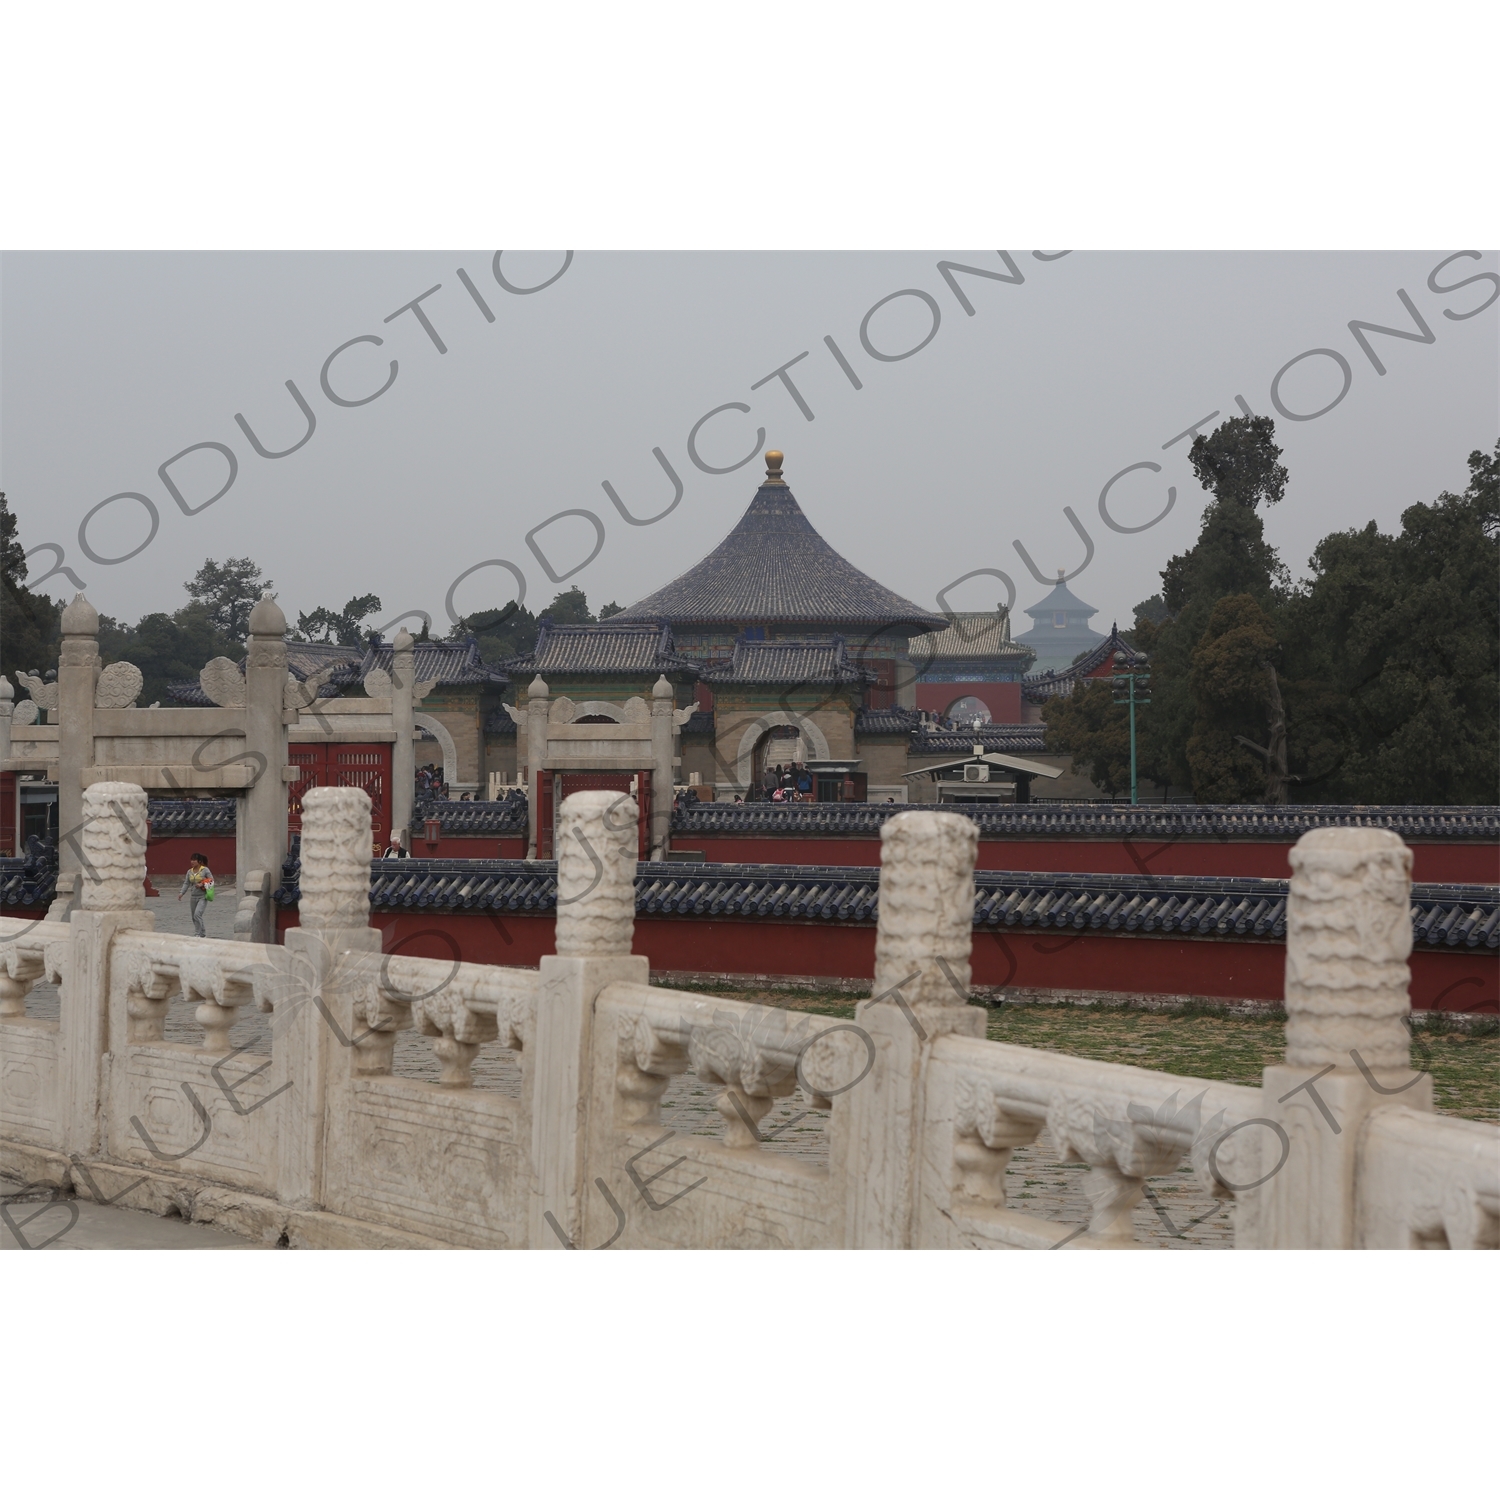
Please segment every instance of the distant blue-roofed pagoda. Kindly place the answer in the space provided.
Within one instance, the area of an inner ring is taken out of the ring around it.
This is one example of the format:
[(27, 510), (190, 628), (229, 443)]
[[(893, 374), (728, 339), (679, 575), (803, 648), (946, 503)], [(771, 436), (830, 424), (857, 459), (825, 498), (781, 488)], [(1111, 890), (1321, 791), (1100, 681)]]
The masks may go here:
[(1024, 611), (1035, 622), (1030, 630), (1015, 637), (1015, 643), (1030, 647), (1037, 655), (1031, 674), (1066, 670), (1080, 653), (1092, 650), (1105, 640), (1105, 635), (1090, 628), (1088, 621), (1098, 612), (1097, 608), (1078, 599), (1066, 586), (1063, 570), (1059, 570), (1057, 583), (1046, 597)]

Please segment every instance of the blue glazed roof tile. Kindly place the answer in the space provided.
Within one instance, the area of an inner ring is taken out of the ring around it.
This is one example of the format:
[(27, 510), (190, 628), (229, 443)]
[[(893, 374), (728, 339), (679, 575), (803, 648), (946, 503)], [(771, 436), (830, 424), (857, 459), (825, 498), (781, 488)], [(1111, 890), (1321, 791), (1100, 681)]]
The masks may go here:
[[(1414, 806), (1375, 807), (1160, 804), (958, 804), (944, 805), (944, 809), (975, 818), (983, 838), (1125, 838), (1163, 843), (1181, 839), (1294, 840), (1316, 826), (1386, 827), (1406, 840), (1500, 842), (1500, 807)], [(742, 804), (690, 802), (672, 812), (672, 833), (683, 835), (877, 838), (884, 821), (911, 806), (871, 803)], [(499, 801), (425, 801), (415, 806), (412, 826), (420, 829), (428, 818), (438, 818), (445, 834), (503, 837), (527, 832), (527, 799), (515, 791)], [(235, 829), (237, 802), (232, 798), (152, 798), (148, 804), (153, 836), (200, 834), (231, 835)]]
[(702, 678), (711, 688), (732, 684), (861, 684), (877, 680), (874, 673), (864, 669), (848, 655), (845, 640), (837, 636), (828, 641), (771, 640), (759, 641), (736, 640), (731, 659), (703, 670)]
[(616, 620), (646, 620), (675, 624), (762, 624), (780, 622), (827, 625), (908, 627), (914, 633), (945, 629), (949, 621), (892, 592), (847, 561), (815, 530), (784, 481), (763, 484), (730, 534), (700, 562), (661, 589), (628, 607)]
[[(1175, 934), (1211, 939), (1252, 938), (1281, 943), (1285, 938), (1287, 882), (1249, 878), (1152, 877), (988, 871), (976, 873), (973, 925), (978, 931), (1011, 928)], [(637, 916), (674, 915), (870, 925), (878, 916), (879, 871), (875, 869), (726, 865), (640, 864), (635, 882)], [(553, 912), (556, 900), (556, 866), (552, 862), (412, 860), (374, 862), (371, 877), (371, 906), (379, 910), (409, 909)], [(1413, 937), (1423, 947), (1500, 948), (1500, 886), (1421, 884), (1412, 888)], [(294, 856), (287, 862), (276, 898), (284, 907), (297, 905), (300, 867)]]
[[(975, 818), (982, 838), (1115, 838), (1167, 843), (1183, 839), (1293, 840), (1317, 827), (1376, 827), (1389, 829), (1407, 840), (1500, 842), (1500, 807), (1299, 805), (1099, 804), (1044, 804), (954, 803), (942, 809)], [(691, 802), (673, 812), (672, 831), (679, 835), (876, 837), (887, 818), (912, 809), (910, 805), (877, 803), (742, 804)]]
[(519, 677), (539, 673), (545, 678), (556, 675), (579, 674), (588, 675), (686, 673), (696, 676), (702, 664), (676, 653), (670, 627), (659, 623), (623, 621), (618, 615), (598, 624), (555, 624), (545, 615), (540, 622), (537, 643), (531, 652), (507, 660), (504, 664), (509, 672)]

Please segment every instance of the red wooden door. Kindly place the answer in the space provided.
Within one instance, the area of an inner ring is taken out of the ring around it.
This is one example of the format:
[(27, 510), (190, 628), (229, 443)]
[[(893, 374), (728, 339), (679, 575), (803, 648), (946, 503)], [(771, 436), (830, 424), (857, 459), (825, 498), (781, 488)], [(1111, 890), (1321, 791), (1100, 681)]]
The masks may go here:
[(289, 789), (288, 834), (301, 833), (302, 795), (315, 786), (353, 786), (364, 790), (370, 797), (372, 808), (372, 844), (377, 855), (388, 845), (391, 831), (392, 746), (388, 744), (293, 743), (289, 746), (290, 762), (301, 770), (301, 776)]
[(21, 853), (18, 837), (18, 774), (14, 772), (2, 772), (0, 776), (0, 857), (15, 857)]
[(320, 744), (293, 743), (288, 746), (289, 761), (301, 771), (300, 779), (289, 787), (288, 802), (288, 836), (299, 835), (301, 831), (301, 799), (306, 791), (321, 784), (320, 774), (325, 763), (325, 747)]
[(546, 852), (538, 851), (538, 858), (555, 858), (555, 813), (567, 796), (583, 790), (610, 790), (634, 796), (638, 803), (638, 859), (649, 859), (650, 844), (651, 771), (637, 772), (598, 772), (546, 773), (543, 779), (549, 783), (552, 796), (544, 801), (539, 819), (539, 837), (545, 840)]
[(877, 681), (867, 686), (866, 705), (872, 709), (889, 708), (895, 706), (895, 663), (888, 659), (862, 660), (859, 664), (876, 675)]

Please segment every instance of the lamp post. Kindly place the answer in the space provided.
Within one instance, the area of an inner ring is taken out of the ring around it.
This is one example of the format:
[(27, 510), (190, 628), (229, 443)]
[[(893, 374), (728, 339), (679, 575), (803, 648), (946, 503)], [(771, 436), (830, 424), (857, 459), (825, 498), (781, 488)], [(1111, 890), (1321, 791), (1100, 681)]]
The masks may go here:
[(1144, 669), (1150, 664), (1144, 655), (1135, 656), (1135, 670), (1127, 670), (1127, 656), (1122, 650), (1114, 654), (1113, 682), (1115, 703), (1129, 703), (1130, 767), (1131, 805), (1138, 804), (1136, 720), (1136, 707), (1138, 703), (1143, 705), (1151, 702), (1149, 690), (1144, 685), (1149, 682), (1150, 672)]

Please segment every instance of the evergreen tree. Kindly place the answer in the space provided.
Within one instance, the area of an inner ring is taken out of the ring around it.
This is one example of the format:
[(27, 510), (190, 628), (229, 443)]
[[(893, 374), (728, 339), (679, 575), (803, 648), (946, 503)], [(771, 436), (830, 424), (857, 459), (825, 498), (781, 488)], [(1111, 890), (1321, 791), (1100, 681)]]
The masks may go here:
[(1326, 537), (1312, 555), (1312, 582), (1290, 603), (1285, 631), (1290, 650), (1301, 659), (1299, 689), (1289, 699), (1291, 723), (1303, 722), (1303, 737), (1337, 763), (1322, 795), (1359, 802), (1493, 803), (1500, 792), (1500, 509), (1500, 449), (1490, 455), (1477, 450), (1469, 455), (1470, 482), (1462, 497), (1448, 493), (1404, 511), (1399, 535), (1383, 535), (1375, 525)]
[(1274, 803), (1286, 802), (1285, 718), (1275, 666), (1281, 650), (1270, 618), (1248, 593), (1225, 597), (1215, 605), (1202, 636), (1192, 652), (1189, 683), (1194, 709), (1193, 731), (1185, 748), (1195, 796), (1200, 802), (1245, 803), (1261, 799)]
[(1072, 693), (1047, 700), (1041, 711), (1047, 727), (1047, 751), (1072, 755), (1074, 768), (1091, 779), (1108, 796), (1113, 797), (1130, 789), (1130, 751), (1128, 705), (1114, 701), (1113, 683), (1107, 679), (1078, 683)]
[(543, 613), (551, 618), (554, 624), (578, 624), (595, 623), (595, 617), (589, 609), (585, 591), (575, 586), (557, 594), (552, 603)]
[(221, 634), (235, 641), (242, 641), (247, 634), (249, 613), (261, 596), (273, 588), (272, 581), (264, 578), (259, 567), (249, 557), (231, 558), (221, 564), (207, 558), (193, 579), (184, 585), (190, 599), (206, 608), (210, 621)]
[(1173, 557), (1163, 571), (1160, 600), (1166, 617), (1154, 622), (1155, 599), (1139, 605), (1133, 634), (1136, 646), (1151, 655), (1153, 704), (1141, 719), (1138, 737), (1142, 771), (1159, 783), (1193, 784), (1196, 797), (1209, 798), (1196, 784), (1187, 745), (1198, 731), (1198, 711), (1192, 687), (1193, 656), (1219, 600), (1245, 594), (1269, 616), (1289, 589), (1289, 578), (1274, 549), (1265, 540), (1259, 506), (1279, 503), (1288, 477), (1269, 417), (1239, 417), (1195, 439), (1190, 456), (1196, 476), (1213, 497), (1204, 514), (1197, 543), (1189, 552)]
[(352, 647), (359, 647), (365, 644), (366, 633), (362, 629), (362, 622), (382, 609), (381, 597), (372, 593), (352, 598), (340, 612), (320, 607), (308, 613), (300, 613), (294, 636), (299, 640), (333, 642)]
[(502, 608), (481, 611), (464, 618), (450, 633), (450, 639), (461, 640), (473, 635), (479, 645), (481, 659), (487, 663), (495, 663), (529, 652), (535, 645), (537, 634), (537, 618), (523, 606), (513, 601)]
[(214, 657), (222, 656), (238, 661), (245, 653), (244, 641), (231, 638), (215, 625), (205, 605), (194, 602), (171, 614), (160, 612), (148, 614), (133, 626), (125, 626), (105, 616), (100, 621), (100, 649), (103, 665), (125, 659), (141, 669), (144, 681), (139, 701), (143, 706), (155, 703), (174, 706), (167, 687), (174, 682), (196, 682), (201, 668)]
[[(532, 652), (537, 642), (539, 618), (523, 606), (512, 602), (503, 608), (478, 612), (464, 618), (450, 631), (450, 639), (461, 640), (473, 635), (479, 644), (481, 657), (485, 662), (496, 662)], [(542, 613), (556, 624), (578, 624), (597, 623), (594, 614), (590, 611), (585, 591), (576, 586), (559, 592)], [(621, 605), (606, 605), (599, 618), (619, 612)]]
[(61, 603), (25, 587), (28, 568), (18, 534), (18, 518), (10, 509), (4, 493), (0, 491), (0, 663), (19, 699), (25, 696), (15, 675), (19, 670), (43, 674), (56, 669), (59, 657)]

